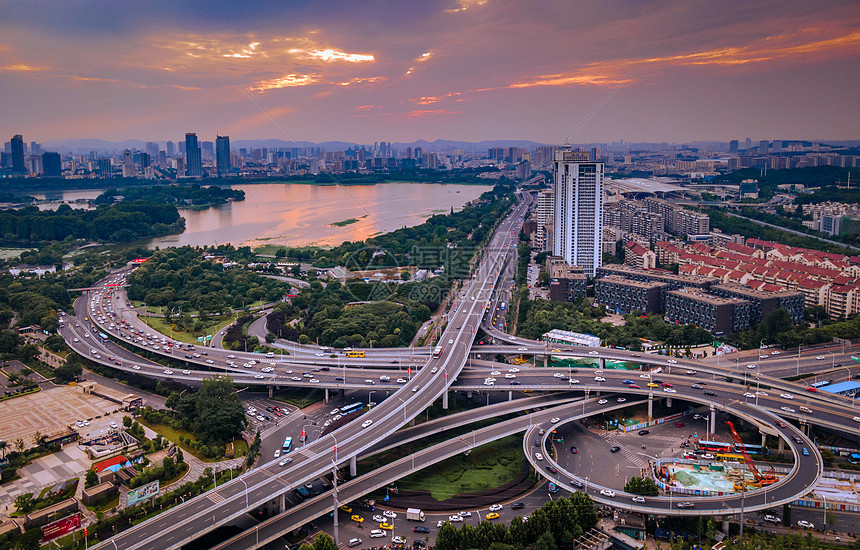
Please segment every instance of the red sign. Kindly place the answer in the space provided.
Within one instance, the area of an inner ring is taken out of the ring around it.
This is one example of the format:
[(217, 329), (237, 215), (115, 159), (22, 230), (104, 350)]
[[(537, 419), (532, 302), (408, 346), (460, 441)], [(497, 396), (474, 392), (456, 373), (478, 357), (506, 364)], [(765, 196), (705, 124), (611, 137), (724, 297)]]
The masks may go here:
[(42, 543), (48, 542), (69, 534), (75, 531), (81, 527), (81, 514), (79, 512), (74, 514), (53, 522), (42, 527)]
[(140, 258), (132, 260), (133, 263), (139, 264), (143, 263), (147, 261), (147, 258)]

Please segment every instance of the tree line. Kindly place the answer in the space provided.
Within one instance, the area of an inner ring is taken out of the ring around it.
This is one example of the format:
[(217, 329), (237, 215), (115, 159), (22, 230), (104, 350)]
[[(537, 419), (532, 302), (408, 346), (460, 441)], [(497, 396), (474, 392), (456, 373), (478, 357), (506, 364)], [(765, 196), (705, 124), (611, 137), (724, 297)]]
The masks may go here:
[(240, 190), (224, 189), (217, 185), (203, 186), (199, 184), (185, 185), (174, 184), (167, 185), (136, 187), (110, 188), (98, 196), (93, 202), (97, 205), (108, 205), (114, 203), (119, 197), (123, 197), (123, 201), (133, 201), (144, 200), (160, 204), (173, 204), (182, 206), (188, 204), (195, 206), (225, 204), (228, 200), (237, 201), (245, 200), (245, 192)]

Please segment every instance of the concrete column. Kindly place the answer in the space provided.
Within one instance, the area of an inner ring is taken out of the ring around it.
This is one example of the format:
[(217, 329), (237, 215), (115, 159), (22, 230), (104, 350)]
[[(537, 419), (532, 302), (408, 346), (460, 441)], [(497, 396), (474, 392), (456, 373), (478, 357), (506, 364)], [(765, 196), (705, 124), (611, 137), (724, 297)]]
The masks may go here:
[(766, 442), (766, 436), (763, 432), (761, 435), (761, 446), (764, 447)]
[(508, 393), (508, 401), (512, 401), (513, 400), (512, 391), (513, 390), (509, 390)]
[(729, 520), (727, 519), (723, 519), (722, 522), (722, 530), (727, 536), (729, 533)]
[(716, 414), (715, 409), (713, 405), (711, 405), (710, 408), (710, 433), (715, 433), (716, 421)]
[[(470, 400), (472, 399), (472, 391), (467, 391), (467, 399)], [(445, 398), (443, 393), (443, 403), (444, 405)]]
[(274, 388), (272, 386), (268, 386), (268, 397), (271, 399), (273, 396), (273, 392)]
[(345, 390), (343, 389), (339, 389), (338, 391), (341, 398), (345, 397)]
[(286, 493), (282, 493), (279, 495), (278, 504), (278, 512), (281, 513), (285, 511), (286, 509)]
[(357, 456), (353, 455), (350, 460), (350, 475), (354, 478), (357, 474)]
[(649, 394), (648, 405), (648, 415), (649, 419), (653, 419), (653, 404), (654, 400), (652, 394)]
[(783, 453), (784, 451), (784, 439), (781, 437), (779, 437), (778, 442), (778, 453)]
[(601, 369), (605, 368), (605, 359), (601, 357), (600, 359), (599, 357), (599, 366)]
[(544, 356), (544, 368), (546, 368), (548, 367), (549, 355), (545, 355), (547, 356)]
[[(443, 410), (447, 410), (449, 408), (448, 401), (449, 399), (448, 394), (448, 390), (447, 390), (443, 392), (442, 397), (442, 406)], [(470, 399), (471, 397), (471, 392), (468, 392), (468, 395)]]
[(330, 400), (329, 396), (329, 392), (328, 388), (325, 388), (324, 391), (324, 404), (328, 405)]
[(666, 406), (668, 407), (672, 407), (672, 398), (670, 397), (666, 399)]

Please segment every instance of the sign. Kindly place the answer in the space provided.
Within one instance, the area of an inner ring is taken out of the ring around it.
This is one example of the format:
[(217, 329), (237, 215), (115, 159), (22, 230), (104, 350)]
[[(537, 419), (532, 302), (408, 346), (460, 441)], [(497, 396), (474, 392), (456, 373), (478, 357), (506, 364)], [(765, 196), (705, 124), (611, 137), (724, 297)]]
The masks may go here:
[(147, 260), (147, 258), (138, 258), (131, 261), (136, 264), (140, 264), (146, 262)]
[(204, 337), (202, 335), (201, 337), (197, 337), (197, 341), (199, 342), (203, 342), (204, 341)]
[(158, 495), (159, 493), (159, 481), (157, 480), (148, 484), (129, 491), (127, 494), (127, 507)]
[(46, 543), (69, 534), (75, 531), (81, 527), (81, 515), (78, 511), (77, 513), (55, 521), (42, 527), (42, 543)]
[(208, 341), (212, 339), (212, 335), (207, 335), (206, 338), (207, 342)]

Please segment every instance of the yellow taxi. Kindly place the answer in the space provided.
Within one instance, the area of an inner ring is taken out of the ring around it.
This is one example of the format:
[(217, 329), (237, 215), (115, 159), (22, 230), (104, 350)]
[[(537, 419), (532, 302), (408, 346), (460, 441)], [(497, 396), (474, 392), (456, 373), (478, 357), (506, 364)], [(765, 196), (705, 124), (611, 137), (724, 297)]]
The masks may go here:
[(491, 520), (499, 518), (499, 514), (495, 512), (490, 512), (485, 516), (487, 520)]
[(350, 513), (352, 512), (352, 508), (346, 505), (342, 505), (341, 507), (340, 505), (340, 510), (344, 511), (342, 512)]
[(651, 382), (650, 381), (647, 385), (647, 387), (655, 388), (659, 387), (659, 385), (655, 383)]
[(362, 523), (365, 521), (363, 517), (359, 515), (356, 514), (351, 516), (351, 520), (356, 522), (358, 523)]
[(379, 528), (383, 530), (391, 530), (393, 529), (393, 525), (392, 525), (385, 522), (379, 524)]

